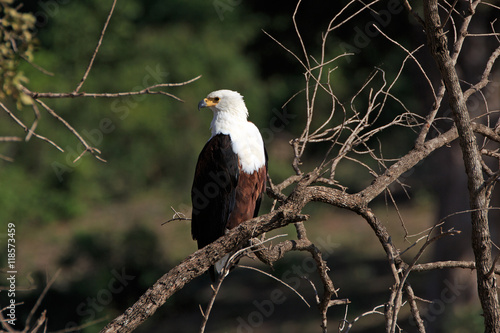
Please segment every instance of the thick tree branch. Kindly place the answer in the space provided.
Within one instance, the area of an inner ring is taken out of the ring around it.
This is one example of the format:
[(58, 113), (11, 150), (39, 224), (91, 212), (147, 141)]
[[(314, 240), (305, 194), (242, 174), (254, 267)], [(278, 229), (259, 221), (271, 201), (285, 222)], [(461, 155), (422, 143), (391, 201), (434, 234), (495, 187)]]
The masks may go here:
[(102, 333), (121, 332), (131, 332), (136, 328), (145, 320), (154, 314), (158, 308), (162, 305), (176, 292), (196, 277), (202, 274), (212, 265), (226, 254), (242, 247), (250, 238), (255, 237), (265, 232), (279, 228), (291, 223), (307, 220), (308, 216), (295, 213), (302, 206), (291, 203), (271, 213), (250, 220), (233, 229), (226, 235), (220, 238), (216, 241), (197, 251), (185, 259), (177, 266), (172, 269), (158, 280), (135, 304), (126, 310), (123, 314), (116, 318), (103, 328)]
[[(469, 199), (471, 209), (472, 227), (472, 241), (476, 264), (479, 295), (484, 314), (486, 332), (500, 332), (500, 309), (495, 275), (487, 276), (492, 266), (491, 241), (488, 220), (488, 203), (481, 164), (481, 157), (471, 125), (471, 122), (466, 103), (455, 67), (455, 63), (449, 53), (446, 35), (443, 31), (439, 15), (437, 0), (426, 0), (424, 4), (424, 8), (426, 27), (426, 32), (432, 55), (438, 66), (449, 97), (449, 103), (452, 110), (459, 135), (459, 140), (463, 155), (464, 163), (468, 179)], [(475, 8), (480, 1), (475, 1), (471, 5), (471, 11)], [(473, 13), (469, 15), (469, 22)]]
[[(435, 262), (422, 264), (418, 264), (414, 265), (411, 269), (412, 271), (421, 272), (438, 269), (455, 268), (469, 269), (474, 270), (476, 267), (476, 263), (473, 261), (439, 261)], [(494, 270), (495, 274), (500, 274), (500, 266), (496, 266)]]

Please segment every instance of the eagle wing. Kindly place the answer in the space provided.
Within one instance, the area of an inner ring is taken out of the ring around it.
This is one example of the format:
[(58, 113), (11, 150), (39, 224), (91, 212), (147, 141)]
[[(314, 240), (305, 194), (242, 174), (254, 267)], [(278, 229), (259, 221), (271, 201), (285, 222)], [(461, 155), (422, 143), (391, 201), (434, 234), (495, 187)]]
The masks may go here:
[(191, 194), (193, 207), (191, 229), (193, 239), (197, 240), (199, 249), (211, 243), (224, 234), (230, 215), (234, 208), (236, 199), (236, 190), (239, 173), (238, 156), (233, 152), (230, 135), (219, 134), (214, 136), (207, 142), (199, 156), (195, 172), (194, 180)]

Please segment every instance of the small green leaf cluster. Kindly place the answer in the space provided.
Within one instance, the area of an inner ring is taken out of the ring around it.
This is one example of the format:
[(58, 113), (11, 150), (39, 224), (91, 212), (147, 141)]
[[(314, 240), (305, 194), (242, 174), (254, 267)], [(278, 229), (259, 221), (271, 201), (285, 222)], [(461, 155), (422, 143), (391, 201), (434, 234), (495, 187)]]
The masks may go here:
[(36, 21), (35, 16), (29, 13), (23, 13), (19, 11), (20, 7), (13, 7), (15, 1), (11, 0), (0, 0), (0, 87), (0, 99), (11, 98), (16, 102), (18, 108), (32, 103), (31, 98), (22, 92), (21, 87), (22, 84), (29, 81), (22, 71), (18, 70), (21, 58), (31, 62), (33, 59), (33, 54), (36, 44), (36, 39), (34, 35), (34, 29)]

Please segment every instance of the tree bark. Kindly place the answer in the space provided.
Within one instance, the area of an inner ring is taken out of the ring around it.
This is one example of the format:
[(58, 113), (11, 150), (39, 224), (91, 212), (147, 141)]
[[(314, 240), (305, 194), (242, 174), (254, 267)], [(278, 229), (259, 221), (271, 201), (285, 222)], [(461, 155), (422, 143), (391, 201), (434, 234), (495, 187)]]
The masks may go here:
[[(437, 0), (425, 0), (424, 7), (426, 34), (432, 55), (438, 66), (448, 94), (449, 102), (457, 129), (465, 167), (468, 179), (468, 185), (472, 224), (472, 242), (476, 265), (478, 292), (484, 314), (485, 326), (485, 332), (500, 332), (500, 310), (497, 291), (496, 279), (494, 274), (489, 274), (493, 263), (491, 255), (491, 241), (488, 220), (488, 199), (481, 164), (481, 157), (471, 123), (469, 114), (454, 63), (449, 53), (446, 35), (443, 30), (438, 11), (438, 5)], [(472, 16), (476, 4), (480, 1), (476, 1), (470, 8)]]
[(293, 203), (280, 209), (268, 214), (250, 220), (233, 229), (225, 236), (190, 255), (178, 265), (163, 276), (141, 296), (139, 300), (122, 314), (106, 325), (101, 331), (101, 333), (124, 332), (131, 332), (155, 313), (157, 309), (165, 303), (169, 298), (193, 279), (202, 274), (212, 265), (226, 254), (242, 247), (251, 237), (260, 235), (265, 232), (294, 222), (303, 221), (307, 219), (306, 215), (295, 214), (288, 208), (293, 207)]

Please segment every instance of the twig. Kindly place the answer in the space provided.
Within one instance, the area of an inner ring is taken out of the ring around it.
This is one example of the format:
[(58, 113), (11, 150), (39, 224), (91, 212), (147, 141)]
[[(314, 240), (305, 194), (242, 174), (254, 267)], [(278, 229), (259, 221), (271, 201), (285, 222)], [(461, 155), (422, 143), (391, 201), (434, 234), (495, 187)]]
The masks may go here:
[[(19, 332), (14, 329), (13, 329), (11, 325), (9, 323), (7, 318), (6, 320), (4, 316), (3, 315), (3, 311), (4, 311), (8, 308), (6, 307), (1, 309), (0, 310), (0, 320), (1, 326), (7, 331), (5, 332), (13, 333), (17, 333)], [(23, 303), (16, 303), (15, 306), (21, 305)], [(5, 331), (0, 331), (2, 333)]]
[(389, 197), (390, 198), (396, 212), (401, 225), (404, 231), (404, 240), (406, 241), (408, 237), (409, 234), (405, 224), (404, 219), (394, 198), (392, 194), (392, 191), (388, 188), (387, 187), (386, 193), (388, 193)]
[(355, 323), (360, 319), (366, 316), (373, 314), (384, 315), (384, 313), (380, 311), (377, 310), (386, 306), (383, 304), (375, 307), (370, 311), (365, 312), (358, 316), (351, 322), (347, 321), (344, 317), (343, 322), (346, 323), (347, 323), (347, 327), (345, 327), (346, 331), (342, 330), (343, 333), (351, 332), (350, 331), (351, 329), (354, 324)]
[(60, 330), (54, 331), (49, 332), (51, 333), (62, 333), (79, 332), (85, 329), (86, 328), (101, 322), (108, 319), (106, 316), (101, 318), (93, 320), (84, 324), (74, 327)]
[(495, 49), (495, 50), (490, 56), (488, 60), (484, 70), (480, 81), (472, 87), (468, 89), (468, 90), (464, 92), (464, 98), (467, 99), (475, 92), (483, 88), (490, 82), (489, 79), (490, 74), (494, 64), (500, 55), (500, 46)]
[(485, 2), (487, 1), (483, 1), (480, 3), (484, 5), (491, 6), (492, 8), (499, 9), (500, 11), (500, 6), (497, 6), (491, 3)]
[(162, 226), (170, 222), (175, 221), (189, 221), (192, 219), (190, 218), (186, 218), (184, 213), (178, 212), (171, 206), (171, 208), (174, 213), (173, 217), (170, 219), (166, 221), (161, 223)]
[(219, 277), (215, 290), (212, 286), (213, 294), (205, 311), (205, 312), (201, 311), (201, 304), (200, 306), (200, 310), (202, 314), (203, 318), (200, 328), (199, 332), (202, 333), (204, 332), (214, 303), (219, 291), (222, 284), (222, 283), (227, 275), (228, 274), (223, 274)]
[(85, 148), (81, 154), (72, 162), (75, 163), (82, 157), (85, 152), (90, 152), (94, 157), (103, 162), (107, 162), (99, 156), (97, 155), (101, 153), (99, 149), (90, 146), (83, 138), (65, 119), (60, 116), (52, 109), (42, 101), (36, 98), (36, 102), (40, 104), (47, 112), (59, 121), (64, 124), (65, 127), (73, 133), (84, 146)]
[(302, 0), (298, 0), (296, 7), (292, 16), (292, 19), (296, 34), (298, 37), (302, 50), (304, 54), (304, 58), (307, 65), (306, 69), (311, 67), (309, 62), (308, 55), (305, 45), (299, 30), (296, 19), (297, 12)]
[[(435, 262), (414, 265), (411, 269), (412, 271), (421, 272), (425, 272), (430, 270), (450, 268), (457, 268), (468, 269), (472, 270), (476, 269), (476, 265), (474, 261), (439, 261)], [(496, 265), (495, 270), (495, 274), (500, 274), (500, 267)]]
[(92, 56), (89, 64), (82, 78), (82, 79), (76, 88), (74, 92), (78, 93), (87, 78), (88, 75), (93, 65), (95, 59), (100, 47), (107, 28), (114, 10), (117, 0), (114, 0), (110, 11), (108, 15), (107, 19), (103, 28), (96, 47)]
[(23, 141), (23, 139), (19, 137), (15, 136), (4, 136), (0, 137), (0, 142), (16, 142)]
[(448, 13), (445, 19), (442, 23), (441, 28), (444, 28), (447, 22), (450, 18), (452, 13), (453, 12), (458, 1), (459, 0), (454, 0), (454, 2), (449, 11), (448, 12)]
[(237, 267), (244, 268), (256, 271), (273, 279), (279, 282), (287, 287), (292, 290), (295, 294), (299, 296), (304, 303), (309, 307), (311, 306), (309, 304), (305, 299), (298, 291), (282, 280), (266, 272), (251, 266), (246, 266), (238, 264)]
[(35, 104), (37, 103), (33, 103), (32, 108), (35, 116), (35, 120), (33, 121), (32, 125), (29, 130), (28, 133), (25, 138), (25, 141), (29, 141), (32, 135), (33, 135), (36, 128), (37, 127), (40, 116), (40, 113), (37, 105)]
[(47, 284), (42, 292), (38, 298), (35, 304), (31, 310), (25, 322), (25, 327), (23, 331), (24, 332), (28, 332), (28, 331), (30, 327), (30, 322), (34, 314), (38, 309), (40, 305), (48, 291), (56, 280), (59, 275), (62, 269), (58, 269), (57, 271), (51, 279)]
[(34, 92), (23, 86), (21, 86), (22, 91), (34, 99), (47, 98), (76, 98), (80, 97), (91, 98), (113, 98), (133, 96), (140, 95), (155, 95), (159, 94), (168, 96), (178, 101), (184, 102), (183, 100), (176, 96), (172, 94), (162, 91), (155, 91), (151, 89), (154, 89), (164, 87), (174, 87), (183, 86), (193, 82), (197, 80), (203, 76), (200, 75), (198, 76), (183, 82), (175, 83), (168, 83), (156, 84), (143, 89), (138, 91), (125, 92), (111, 93), (97, 93), (75, 92), (66, 93), (38, 92)]
[[(0, 106), (17, 124), (23, 128), (25, 132), (29, 131), (28, 127), (11, 112), (5, 105), (0, 102)], [(33, 135), (38, 138), (49, 143), (60, 151), (63, 152), (65, 151), (55, 143), (49, 139), (36, 133), (32, 132), (32, 136)]]
[[(31, 331), (30, 333), (36, 333), (38, 330), (44, 323), (47, 324), (47, 320), (46, 315), (47, 310), (43, 310), (41, 315), (37, 321), (35, 325)], [(26, 331), (26, 327), (25, 330), (23, 331)]]
[[(429, 238), (433, 231), (438, 226), (442, 224), (436, 224), (427, 237), (427, 240), (422, 246), (419, 251), (414, 257), (408, 267), (402, 275), (401, 279), (397, 283), (397, 288), (395, 291), (398, 301), (402, 295), (402, 290), (410, 273), (412, 268), (420, 258), (423, 254), (426, 248), (431, 244), (441, 238), (445, 236), (452, 235), (452, 236), (460, 233), (460, 231), (451, 229), (445, 232), (442, 231), (437, 235), (432, 238)], [(392, 325), (391, 332), (395, 332), (395, 328), (397, 324), (397, 316), (400, 308), (400, 304), (395, 304), (392, 319)]]
[(6, 156), (2, 154), (0, 154), (0, 159), (4, 160), (8, 162), (14, 162), (14, 159), (10, 157)]
[(333, 22), (335, 21), (337, 17), (339, 17), (342, 12), (348, 9), (349, 6), (353, 3), (357, 2), (358, 0), (354, 1), (351, 1), (341, 9), (337, 15), (332, 19), (327, 30), (327, 32), (333, 31), (346, 23), (351, 20), (365, 10), (371, 10), (373, 11), (370, 7), (374, 4), (378, 3), (381, 0), (374, 0), (370, 3), (368, 4), (364, 4), (363, 2), (363, 8), (359, 9), (341, 22), (334, 26), (332, 26)]
[(425, 23), (424, 21), (416, 11), (414, 11), (410, 4), (408, 0), (404, 0), (403, 3), (406, 8), (413, 16), (419, 24), (423, 27), (425, 27)]
[(51, 72), (38, 65), (30, 60), (24, 55), (21, 55), (19, 56), (29, 64), (42, 73), (49, 76), (54, 76), (54, 73)]
[(491, 278), (495, 273), (496, 269), (496, 265), (498, 261), (500, 258), (500, 254), (497, 254), (492, 264), (492, 266), (490, 270), (485, 276), (486, 279), (491, 279)]
[(408, 299), (410, 306), (411, 312), (416, 323), (419, 331), (419, 333), (425, 333), (426, 331), (423, 321), (420, 315), (420, 313), (418, 307), (416, 303), (416, 297), (411, 286), (409, 284), (405, 284), (405, 289), (408, 295)]
[[(255, 245), (252, 245), (239, 250), (239, 251), (235, 252), (232, 256), (230, 256), (225, 265), (220, 275), (215, 288), (214, 289), (212, 285), (213, 294), (205, 311), (203, 312), (200, 304), (200, 310), (202, 314), (203, 318), (202, 324), (201, 324), (199, 333), (203, 333), (207, 323), (216, 298), (218, 294), (223, 281), (228, 275), (233, 264), (243, 252), (253, 247)], [(285, 236), (287, 235), (279, 235), (272, 237), (259, 244), (259, 245), (276, 238)], [(238, 267), (253, 269), (252, 267), (242, 266), (238, 265)], [(265, 274), (265, 272), (255, 269)]]
[(415, 50), (411, 52), (403, 46), (398, 42), (391, 38), (385, 33), (375, 24), (371, 25), (378, 31), (387, 39), (391, 42), (399, 47), (405, 52), (406, 52), (408, 56), (412, 58), (420, 70), (428, 84), (430, 88), (434, 98), (434, 101), (437, 102), (437, 100), (436, 93), (434, 89), (431, 81), (420, 63), (415, 57), (413, 54), (414, 53), (419, 50), (422, 46), (423, 45), (420, 46)]

